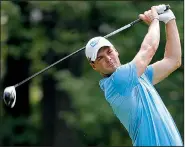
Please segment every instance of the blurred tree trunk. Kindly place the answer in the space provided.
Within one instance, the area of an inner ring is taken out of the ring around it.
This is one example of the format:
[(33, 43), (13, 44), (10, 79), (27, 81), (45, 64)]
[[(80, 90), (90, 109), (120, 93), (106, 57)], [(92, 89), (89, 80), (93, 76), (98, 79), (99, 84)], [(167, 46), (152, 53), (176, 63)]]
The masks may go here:
[(101, 12), (97, 6), (97, 2), (96, 1), (92, 1), (90, 2), (91, 4), (89, 16), (89, 21), (88, 19), (89, 23), (89, 28), (93, 31), (94, 35), (94, 36), (99, 35), (99, 27), (102, 22), (102, 17)]
[(77, 146), (82, 146), (79, 141), (77, 137), (76, 132), (69, 127), (66, 122), (64, 118), (63, 120), (61, 113), (60, 115), (60, 111), (70, 112), (75, 110), (72, 110), (70, 104), (71, 106), (71, 101), (69, 96), (66, 91), (57, 91), (57, 97), (58, 97), (56, 105), (56, 111), (55, 128), (55, 135), (54, 146), (66, 146), (70, 147)]
[[(56, 83), (57, 84), (55, 80), (52, 76), (54, 74), (48, 74), (44, 76), (42, 84), (43, 90), (42, 111), (43, 132), (42, 145), (66, 146), (80, 146), (75, 135), (74, 136), (74, 131), (69, 128), (68, 127), (64, 119), (61, 119), (57, 116), (59, 116), (59, 112), (63, 110), (68, 111), (73, 111), (75, 110), (71, 110), (71, 100), (69, 96), (66, 91), (57, 91), (56, 87)], [(51, 41), (57, 39), (55, 35), (53, 30), (56, 26), (57, 20), (61, 19), (60, 18), (54, 9), (51, 11), (43, 12), (44, 15), (42, 23), (46, 30), (46, 34)], [(63, 53), (59, 55), (55, 53), (54, 49), (50, 48), (46, 55), (44, 60), (48, 65), (53, 63), (65, 56), (69, 54), (67, 53)], [(70, 61), (71, 60), (67, 59), (61, 63), (57, 66), (56, 66), (52, 68), (56, 68), (59, 70), (64, 69), (69, 67)], [(76, 64), (71, 64), (72, 66), (76, 66), (76, 73), (78, 76), (81, 71), (78, 70), (82, 68), (77, 68), (77, 62), (75, 60)], [(75, 72), (73, 67), (70, 70)]]
[[(4, 80), (4, 87), (11, 86), (15, 85), (15, 84), (20, 82), (25, 79), (29, 77), (29, 69), (30, 61), (24, 57), (22, 57), (18, 60), (14, 59), (12, 56), (8, 56), (7, 61), (7, 73)], [(10, 113), (12, 116), (17, 117), (21, 116), (21, 115), (26, 117), (30, 114), (29, 97), (29, 84), (30, 82), (28, 81), (16, 89), (16, 94), (17, 100), (16, 98), (16, 103), (13, 109), (11, 108), (6, 107), (6, 112)]]
[[(43, 89), (42, 110), (42, 120), (43, 124), (42, 133), (43, 134), (42, 139), (41, 145), (65, 146), (81, 146), (81, 145), (78, 141), (77, 136), (75, 136), (75, 132), (68, 127), (64, 119), (60, 118), (59, 116), (59, 112), (62, 111), (75, 111), (71, 109), (71, 100), (67, 92), (63, 90), (64, 91), (58, 91), (56, 88), (56, 84), (57, 84), (54, 78), (51, 74), (46, 73), (43, 78), (42, 85)], [(70, 70), (74, 72), (75, 73), (73, 74), (77, 76), (81, 74), (81, 71), (80, 64), (77, 67), (77, 63), (78, 64), (77, 60), (79, 60), (79, 64), (80, 63), (82, 63), (80, 59), (82, 59), (81, 57), (79, 58), (75, 58), (76, 60), (75, 62), (74, 58), (71, 60), (67, 59), (62, 63), (54, 68), (58, 67), (56, 68), (59, 70), (66, 68), (70, 65)], [(66, 56), (66, 54), (56, 56), (58, 55), (51, 50), (49, 50), (47, 54), (45, 59), (48, 64), (51, 64), (60, 59)]]
[[(13, 55), (8, 55), (7, 60), (6, 66), (7, 70), (6, 71), (6, 75), (4, 81), (4, 87), (11, 86), (15, 85), (15, 84), (20, 82), (30, 76), (29, 74), (30, 60), (25, 56), (25, 52), (16, 57), (11, 56)], [(20, 86), (20, 87), (16, 88), (16, 97), (17, 97), (15, 105), (12, 109), (5, 106), (5, 111), (8, 113), (6, 114), (11, 116), (15, 119), (27, 120), (30, 115), (29, 93), (29, 86), (30, 82), (27, 82)], [(30, 47), (29, 43), (31, 43), (31, 40), (25, 37), (23, 37), (21, 33), (14, 33), (14, 30), (9, 29), (9, 38), (7, 42), (7, 45), (14, 46), (20, 46), (21, 51), (22, 50), (26, 50)], [(6, 138), (3, 143), (3, 145), (7, 145), (11, 142), (14, 143), (10, 145), (29, 145), (29, 141), (26, 140), (26, 138), (22, 139), (21, 143), (17, 140), (11, 140), (12, 138), (15, 139), (24, 134), (27, 128), (27, 123), (19, 123), (14, 126), (13, 127), (13, 133), (17, 135), (14, 136), (10, 136), (10, 138)], [(30, 27), (29, 18), (29, 13), (30, 9), (28, 7), (28, 3), (23, 1), (16, 1), (12, 2), (17, 5), (20, 9), (21, 15), (22, 27), (28, 28)]]
[[(55, 141), (54, 145), (57, 146), (82, 146), (82, 144), (78, 139), (75, 131), (71, 130), (71, 128), (69, 128), (65, 121), (65, 118), (64, 120), (60, 114), (60, 118), (59, 115), (60, 110), (62, 112), (64, 111), (71, 112), (75, 113), (71, 106), (72, 103), (70, 98), (67, 92), (63, 90), (64, 91), (57, 91), (57, 102), (56, 109), (57, 115), (56, 115), (55, 134)], [(83, 54), (82, 52), (75, 55), (69, 59), (66, 60), (65, 65), (65, 66), (68, 65), (67, 67), (72, 74), (77, 77), (80, 77), (82, 73), (82, 62), (84, 58), (83, 59)], [(62, 56), (65, 57), (66, 55)]]
[(43, 76), (42, 86), (43, 88), (43, 96), (41, 109), (42, 113), (42, 132), (41, 135), (42, 133), (41, 141), (42, 139), (41, 145), (48, 146), (53, 145), (54, 135), (55, 116), (55, 97), (56, 99), (55, 92), (55, 82), (52, 76), (47, 74)]
[[(29, 71), (30, 61), (27, 59), (23, 57), (22, 57), (18, 60), (14, 59), (12, 56), (8, 56), (7, 59), (7, 63), (6, 68), (7, 66), (7, 71), (6, 75), (4, 79), (4, 87), (11, 86), (23, 80), (29, 76)], [(5, 110), (7, 113), (7, 115), (9, 115), (16, 119), (16, 118), (21, 117), (27, 119), (30, 114), (29, 95), (29, 82), (28, 82), (16, 89), (16, 98), (17, 96), (16, 102), (14, 108), (9, 108), (6, 106), (5, 105)], [(15, 134), (20, 135), (24, 133), (26, 127), (25, 124), (20, 124), (15, 126)], [(28, 143), (27, 142), (23, 142), (20, 144), (16, 144), (18, 143), (14, 142), (14, 145), (28, 145)], [(2, 141), (4, 146), (9, 144), (9, 139), (7, 139), (7, 142)], [(10, 135), (10, 139), (12, 138)]]

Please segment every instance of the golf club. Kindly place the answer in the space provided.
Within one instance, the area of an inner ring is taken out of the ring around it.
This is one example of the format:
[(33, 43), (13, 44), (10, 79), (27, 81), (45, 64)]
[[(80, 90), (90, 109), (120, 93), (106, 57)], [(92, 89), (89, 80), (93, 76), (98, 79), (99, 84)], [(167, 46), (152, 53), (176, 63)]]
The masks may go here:
[[(49, 69), (57, 64), (70, 57), (85, 49), (85, 47), (83, 47), (74, 52), (59, 60), (47, 67), (31, 76), (27, 78), (19, 83), (18, 83), (13, 86), (6, 87), (4, 91), (3, 98), (5, 104), (9, 107), (13, 108), (15, 104), (16, 100), (16, 91), (15, 89), (21, 85), (25, 83), (35, 77)], [(103, 37), (106, 38), (110, 37), (124, 30), (129, 28), (135, 24), (141, 21), (141, 19), (136, 19), (136, 20), (116, 30), (110, 33)], [(164, 8), (161, 12), (158, 12), (159, 15), (163, 13), (169, 9), (170, 9), (170, 6), (168, 5), (163, 5), (163, 9)]]

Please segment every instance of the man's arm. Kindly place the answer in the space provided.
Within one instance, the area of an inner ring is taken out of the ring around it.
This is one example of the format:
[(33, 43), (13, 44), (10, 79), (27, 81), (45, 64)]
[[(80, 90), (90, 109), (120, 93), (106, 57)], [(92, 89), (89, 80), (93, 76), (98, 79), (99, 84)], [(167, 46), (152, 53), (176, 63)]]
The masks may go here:
[(159, 17), (156, 10), (156, 7), (152, 7), (151, 10), (147, 11), (145, 11), (144, 16), (142, 13), (140, 16), (141, 19), (145, 22), (149, 24), (150, 24), (148, 31), (148, 32), (145, 37), (141, 45), (141, 47), (139, 51), (135, 57), (134, 56), (133, 62), (135, 63), (137, 70), (137, 75), (140, 76), (143, 74), (148, 65), (151, 61), (153, 57), (154, 56), (159, 44), (160, 36), (160, 29), (158, 17), (159, 19)]
[(171, 20), (166, 24), (166, 34), (167, 40), (165, 50), (164, 57), (161, 61), (155, 62), (157, 63), (152, 64), (153, 70), (153, 84), (157, 84), (158, 83), (168, 76), (179, 67), (180, 67), (181, 63), (181, 47), (179, 35), (175, 19)]

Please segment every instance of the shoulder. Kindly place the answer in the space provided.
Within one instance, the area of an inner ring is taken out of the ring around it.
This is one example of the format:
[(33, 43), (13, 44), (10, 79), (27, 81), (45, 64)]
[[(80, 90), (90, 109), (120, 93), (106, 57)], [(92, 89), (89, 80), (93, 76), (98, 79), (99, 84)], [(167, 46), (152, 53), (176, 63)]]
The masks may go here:
[(138, 79), (139, 77), (137, 75), (137, 71), (136, 66), (134, 62), (130, 62), (128, 63), (127, 63), (123, 65), (122, 65), (116, 69), (116, 70), (112, 75), (111, 77), (114, 83), (117, 85), (123, 84), (126, 85), (130, 84), (131, 81), (134, 84), (138, 83)]
[(99, 81), (100, 88), (104, 91), (109, 88), (114, 84), (111, 77), (112, 76), (104, 78)]
[(115, 100), (116, 100), (120, 99), (118, 98), (121, 97), (121, 94), (119, 93), (117, 85), (112, 81), (112, 77), (111, 76), (106, 78), (101, 79), (99, 83), (100, 87), (104, 93), (105, 99), (112, 105), (114, 101), (115, 104)]

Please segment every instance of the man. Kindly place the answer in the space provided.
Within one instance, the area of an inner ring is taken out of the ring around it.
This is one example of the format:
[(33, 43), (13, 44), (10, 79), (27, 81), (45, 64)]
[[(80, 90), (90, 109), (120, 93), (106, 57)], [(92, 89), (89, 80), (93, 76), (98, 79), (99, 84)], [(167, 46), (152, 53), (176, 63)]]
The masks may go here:
[[(138, 16), (149, 25), (148, 31), (142, 43), (139, 51), (131, 62), (121, 65), (119, 58), (119, 54), (112, 44), (106, 39), (102, 37), (97, 37), (93, 38), (87, 43), (85, 52), (92, 68), (101, 74), (104, 78), (100, 82), (100, 87), (104, 92), (106, 100), (109, 102), (115, 114), (127, 130), (134, 146), (182, 146), (183, 144), (178, 130), (171, 116), (160, 97), (155, 88), (153, 86), (161, 81), (178, 68), (181, 64), (181, 46), (178, 32), (175, 19), (173, 12), (169, 10), (159, 16), (156, 9), (160, 7), (153, 6), (151, 9)], [(163, 59), (153, 64), (149, 65), (158, 47), (160, 39), (160, 28), (159, 21), (163, 21), (166, 25), (166, 34), (167, 40)]]

